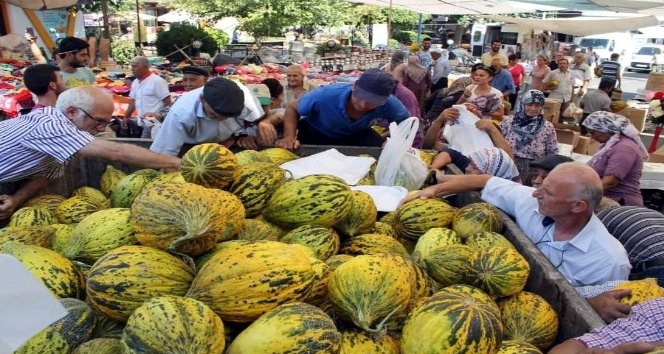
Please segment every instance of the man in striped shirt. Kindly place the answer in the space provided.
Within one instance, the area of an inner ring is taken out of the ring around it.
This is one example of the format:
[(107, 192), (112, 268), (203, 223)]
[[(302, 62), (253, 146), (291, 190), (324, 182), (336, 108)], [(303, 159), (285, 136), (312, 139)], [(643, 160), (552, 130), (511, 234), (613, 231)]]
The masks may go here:
[(63, 175), (65, 165), (78, 153), (84, 156), (90, 156), (150, 168), (174, 170), (180, 168), (180, 158), (158, 154), (137, 146), (96, 139), (93, 135), (103, 131), (110, 121), (114, 107), (112, 99), (105, 91), (92, 86), (82, 86), (63, 92), (59, 97), (55, 107), (46, 107), (17, 118), (0, 122), (0, 220), (9, 218), (16, 209), (46, 186), (50, 180)]
[(625, 354), (635, 354), (652, 352), (655, 348), (664, 347), (664, 296), (634, 306), (628, 317), (617, 320), (608, 325), (596, 329), (580, 337), (568, 340), (551, 349), (548, 354), (598, 354), (602, 353)]
[(621, 64), (619, 60), (620, 55), (616, 53), (612, 53), (609, 61), (605, 61), (601, 63), (601, 75), (602, 79), (606, 78), (610, 78), (617, 82), (617, 88), (621, 88), (621, 78), (622, 74), (621, 69)]

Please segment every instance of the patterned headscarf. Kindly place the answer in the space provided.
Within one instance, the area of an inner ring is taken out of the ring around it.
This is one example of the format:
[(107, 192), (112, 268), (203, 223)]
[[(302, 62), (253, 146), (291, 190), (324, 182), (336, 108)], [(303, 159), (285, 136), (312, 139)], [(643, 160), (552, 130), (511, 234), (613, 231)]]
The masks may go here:
[(609, 140), (598, 150), (588, 162), (591, 167), (619, 141), (622, 134), (632, 140), (638, 145), (641, 151), (641, 160), (646, 161), (649, 157), (648, 151), (640, 139), (639, 132), (631, 122), (624, 116), (609, 112), (603, 111), (597, 111), (589, 115), (582, 124), (589, 130), (613, 134)]
[(519, 172), (515, 164), (509, 155), (503, 150), (499, 148), (493, 147), (491, 148), (484, 148), (474, 152), (469, 155), (469, 158), (474, 165), (483, 173), (510, 180), (517, 182), (520, 182)]
[(516, 134), (515, 147), (517, 150), (531, 143), (534, 139), (534, 134), (540, 130), (544, 123), (545, 119), (542, 110), (536, 117), (527, 117), (525, 111), (525, 105), (532, 104), (543, 106), (545, 105), (545, 96), (541, 91), (535, 90), (529, 90), (524, 95), (521, 101), (517, 103), (516, 111), (511, 123), (512, 131)]
[(472, 77), (462, 77), (455, 80), (449, 87), (445, 88), (440, 92), (439, 97), (444, 97), (465, 91), (466, 87), (474, 83)]
[(424, 80), (427, 74), (427, 70), (423, 69), (420, 64), (420, 58), (416, 55), (411, 55), (408, 58), (408, 62), (406, 70), (405, 68), (405, 73), (414, 83), (419, 84), (423, 80)]

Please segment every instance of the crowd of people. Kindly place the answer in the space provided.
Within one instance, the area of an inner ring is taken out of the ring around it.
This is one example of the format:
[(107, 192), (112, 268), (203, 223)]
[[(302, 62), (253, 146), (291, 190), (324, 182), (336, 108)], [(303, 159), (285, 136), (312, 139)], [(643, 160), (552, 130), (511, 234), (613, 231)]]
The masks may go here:
[[(387, 137), (373, 126), (403, 120), (411, 116), (419, 117), (422, 125), (414, 146), (438, 150), (422, 190), (407, 197), (404, 203), (417, 198), (431, 198), (464, 191), (481, 190), (481, 198), (509, 213), (537, 247), (607, 322), (630, 315), (630, 310), (617, 301), (628, 293), (611, 293), (610, 286), (626, 280), (653, 277), (664, 283), (664, 231), (652, 225), (664, 225), (662, 214), (644, 209), (639, 184), (643, 162), (649, 157), (634, 127), (626, 118), (611, 112), (606, 100), (620, 78), (620, 66), (602, 64), (603, 80), (595, 91), (589, 89), (591, 69), (582, 53), (575, 54), (572, 61), (556, 52), (551, 63), (546, 55), (538, 55), (536, 67), (527, 75), (515, 56), (502, 54), (500, 41), (495, 40), (468, 77), (460, 77), (448, 85), (451, 67), (446, 57), (425, 38), (418, 52), (397, 52), (384, 68), (366, 70), (353, 84), (339, 83), (318, 87), (307, 80), (303, 67), (293, 64), (286, 69), (286, 83), (270, 78), (259, 84), (244, 85), (193, 66), (182, 68), (185, 93), (173, 98), (165, 80), (152, 72), (148, 59), (139, 55), (131, 60), (132, 77), (128, 108), (112, 130), (114, 105), (110, 94), (92, 85), (95, 77), (87, 66), (88, 43), (70, 36), (60, 41), (54, 64), (38, 63), (25, 69), (24, 84), (35, 95), (36, 105), (31, 113), (0, 123), (0, 219), (6, 220), (19, 206), (64, 172), (64, 166), (76, 153), (146, 167), (178, 170), (182, 153), (191, 145), (209, 142), (252, 149), (267, 145), (296, 150), (301, 144), (370, 146), (381, 147)], [(546, 96), (560, 99), (564, 105), (578, 100), (585, 111), (579, 128), (603, 145), (586, 165), (559, 155), (555, 127), (543, 114)], [(477, 119), (473, 129), (486, 133), (493, 144), (475, 151), (453, 150), (443, 134), (446, 128), (456, 124), (467, 111)], [(150, 150), (102, 139), (130, 126), (143, 129), (143, 137), (152, 139)], [(467, 175), (449, 176), (439, 171), (452, 162)], [(595, 344), (590, 335), (567, 345), (576, 348)], [(525, 81), (531, 81), (531, 89), (525, 90)], [(632, 314), (650, 307), (633, 308)], [(607, 342), (610, 347), (623, 343)]]

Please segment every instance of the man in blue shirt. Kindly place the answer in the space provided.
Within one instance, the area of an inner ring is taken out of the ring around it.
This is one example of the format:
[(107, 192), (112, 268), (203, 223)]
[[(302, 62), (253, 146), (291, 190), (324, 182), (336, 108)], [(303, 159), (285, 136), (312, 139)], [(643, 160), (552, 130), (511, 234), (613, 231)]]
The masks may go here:
[(494, 58), (492, 61), (492, 67), (496, 70), (496, 74), (493, 78), (491, 82), (491, 86), (501, 91), (506, 96), (516, 93), (514, 82), (512, 76), (509, 71), (504, 69), (500, 58)]
[(371, 123), (378, 118), (384, 118), (390, 122), (394, 121), (398, 123), (408, 118), (409, 113), (402, 103), (392, 94), (394, 87), (394, 78), (388, 73), (378, 69), (369, 69), (353, 85), (347, 84), (334, 84), (322, 87), (304, 95), (287, 106), (284, 116), (283, 126), (284, 130), (283, 137), (276, 141), (276, 146), (289, 149), (297, 149), (301, 143), (306, 144), (350, 146), (381, 146), (385, 140), (370, 127)]

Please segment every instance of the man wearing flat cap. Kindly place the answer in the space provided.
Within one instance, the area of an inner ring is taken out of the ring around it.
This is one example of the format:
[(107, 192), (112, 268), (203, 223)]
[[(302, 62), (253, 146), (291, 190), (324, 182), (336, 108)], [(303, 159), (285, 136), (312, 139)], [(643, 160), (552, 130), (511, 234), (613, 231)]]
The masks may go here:
[(203, 68), (195, 66), (186, 66), (181, 69), (183, 76), (183, 85), (186, 92), (188, 92), (203, 86), (207, 81), (210, 75), (209, 71)]
[(221, 143), (229, 147), (235, 144), (245, 148), (257, 148), (256, 133), (253, 125), (262, 117), (264, 113), (258, 100), (247, 87), (225, 78), (220, 77), (208, 81), (204, 86), (186, 93), (180, 97), (172, 107), (164, 121), (150, 148), (153, 151), (174, 156), (179, 155), (182, 148), (185, 144), (197, 144), (211, 142)]
[(283, 130), (283, 138), (276, 141), (276, 146), (289, 149), (297, 149), (301, 143), (306, 144), (352, 146), (381, 146), (385, 140), (370, 127), (373, 121), (381, 117), (391, 122), (400, 122), (409, 117), (408, 111), (400, 101), (392, 95), (394, 87), (394, 78), (387, 72), (377, 69), (369, 69), (353, 84), (332, 84), (303, 95), (297, 100), (290, 103), (287, 107), (284, 115)]

